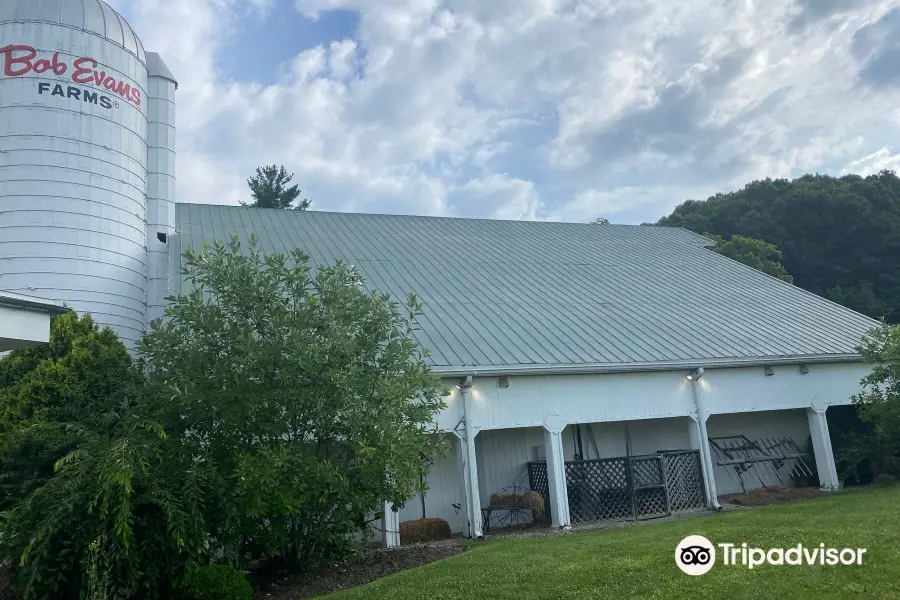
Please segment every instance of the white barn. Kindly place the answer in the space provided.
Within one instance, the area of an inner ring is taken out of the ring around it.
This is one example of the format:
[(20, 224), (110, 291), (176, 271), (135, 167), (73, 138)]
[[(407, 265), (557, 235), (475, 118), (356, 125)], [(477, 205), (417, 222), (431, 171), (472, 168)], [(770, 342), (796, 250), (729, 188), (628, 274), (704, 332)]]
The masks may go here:
[(0, 31), (7, 42), (0, 55), (0, 352), (47, 340), (50, 316), (62, 310), (61, 301), (113, 328), (131, 348), (153, 318), (163, 315), (165, 296), (181, 291), (180, 256), (188, 246), (258, 233), (267, 253), (303, 247), (318, 265), (344, 259), (357, 267), (369, 286), (402, 298), (414, 291), (426, 304), (417, 341), (432, 352), (432, 365), (452, 391), (438, 425), (453, 442), (453, 453), (432, 469), (425, 498), (414, 498), (392, 515), (388, 543), (398, 543), (397, 521), (431, 517), (447, 519), (453, 531), (481, 537), (492, 493), (532, 487), (545, 498), (555, 527), (601, 518), (648, 517), (702, 504), (717, 505), (717, 496), (796, 475), (809, 437), (822, 487), (834, 489), (837, 481), (825, 414), (829, 406), (848, 403), (866, 370), (854, 348), (875, 321), (711, 252), (708, 240), (683, 230), (654, 227), (521, 222), (282, 211), (175, 203), (176, 79), (158, 54), (147, 52), (132, 28), (103, 0), (0, 0)]
[[(718, 496), (790, 479), (809, 440), (822, 488), (832, 490), (838, 485), (826, 418), (827, 407), (849, 403), (867, 369), (854, 349), (863, 335), (878, 322), (710, 251), (707, 238), (674, 228), (283, 211), (180, 203), (176, 209), (176, 233), (170, 240), (170, 292), (180, 292), (180, 255), (186, 248), (237, 234), (245, 243), (256, 232), (266, 253), (304, 248), (317, 266), (343, 259), (358, 268), (367, 285), (401, 298), (414, 291), (426, 304), (417, 341), (431, 352), (432, 365), (452, 392), (437, 421), (452, 443), (452, 453), (431, 469), (426, 496), (414, 498), (388, 518), (388, 531), (396, 532), (398, 522), (432, 516), (448, 520), (453, 531), (481, 538), (491, 493), (534, 488), (546, 498), (554, 527), (604, 518), (653, 516), (699, 505), (718, 506)], [(399, 535), (389, 535), (388, 543), (398, 543)]]

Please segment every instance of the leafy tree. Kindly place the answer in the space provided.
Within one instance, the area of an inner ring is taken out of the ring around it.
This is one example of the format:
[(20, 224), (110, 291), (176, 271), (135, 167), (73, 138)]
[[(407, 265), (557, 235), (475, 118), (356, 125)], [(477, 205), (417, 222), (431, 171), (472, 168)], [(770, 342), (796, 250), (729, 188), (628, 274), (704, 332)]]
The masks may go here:
[(185, 254), (185, 274), (194, 291), (170, 300), (165, 321), (156, 321), (140, 344), (142, 383), (95, 429), (70, 425), (79, 446), (56, 464), (56, 474), (27, 500), (9, 511), (0, 523), (0, 558), (13, 559), (27, 599), (66, 597), (164, 598), (174, 585), (217, 556), (236, 567), (263, 550), (301, 568), (347, 549), (349, 534), (366, 529), (366, 516), (377, 512), (384, 499), (401, 505), (416, 492), (428, 457), (437, 458), (443, 450), (432, 418), (443, 406), (440, 384), (411, 335), (422, 305), (411, 295), (403, 311), (385, 294), (365, 291), (358, 273), (342, 263), (313, 272), (306, 254), (261, 256), (256, 238), (244, 250), (236, 240)]
[(715, 245), (711, 250), (789, 283), (793, 283), (793, 278), (789, 275), (779, 260), (782, 254), (777, 247), (762, 240), (754, 239), (736, 235), (727, 241), (720, 236), (707, 233), (703, 234), (714, 241)]
[(900, 261), (895, 260), (900, 254), (900, 179), (891, 170), (867, 177), (849, 175), (839, 178), (817, 175), (807, 175), (791, 181), (783, 179), (754, 181), (738, 191), (713, 196), (704, 201), (688, 200), (676, 208), (672, 214), (660, 220), (659, 225), (680, 226), (698, 233), (709, 232), (730, 239), (736, 235), (763, 240), (783, 251), (783, 264), (798, 286), (874, 317), (884, 316), (888, 322), (900, 322)]
[(598, 224), (603, 225), (610, 224), (610, 221), (606, 218), (602, 217), (599, 217), (590, 222), (592, 223), (590, 224)]
[(900, 326), (893, 326), (883, 323), (881, 327), (872, 330), (863, 340), (858, 349), (873, 371), (862, 380), (863, 390), (853, 398), (862, 421), (870, 426), (866, 435), (858, 438), (858, 444), (855, 450), (857, 463), (860, 457), (868, 459), (874, 473), (887, 473), (895, 476), (900, 475)]
[(204, 511), (210, 500), (209, 468), (201, 461), (196, 462), (167, 437), (158, 424), (141, 417), (141, 402), (126, 401), (110, 417), (111, 437), (74, 426), (69, 426), (80, 439), (79, 447), (56, 463), (56, 474), (28, 499), (7, 512), (0, 521), (0, 555), (16, 567), (15, 579), (27, 600), (94, 598), (124, 599), (164, 597), (188, 569), (211, 559)]
[(221, 503), (207, 517), (227, 556), (236, 559), (240, 542), (253, 544), (302, 566), (346, 539), (385, 499), (401, 505), (418, 490), (424, 455), (433, 458), (441, 450), (432, 417), (442, 408), (440, 381), (428, 369), (425, 355), (411, 336), (422, 305), (411, 295), (402, 314), (386, 293), (366, 292), (356, 270), (341, 263), (312, 272), (308, 256), (297, 249), (289, 255), (261, 255), (255, 235), (244, 253), (236, 239), (185, 255), (185, 275), (194, 287), (190, 293), (170, 300), (165, 323), (157, 322), (141, 344), (153, 397), (158, 399), (153, 417), (166, 424), (168, 433), (216, 468)]
[(255, 176), (248, 179), (247, 183), (251, 191), (253, 202), (248, 206), (264, 208), (290, 209), (303, 211), (309, 208), (311, 201), (307, 199), (300, 200), (298, 204), (294, 204), (299, 197), (301, 192), (298, 185), (290, 185), (294, 175), (288, 173), (284, 166), (270, 165), (257, 168)]
[(121, 402), (121, 395), (136, 381), (131, 358), (113, 331), (108, 328), (100, 329), (88, 313), (79, 318), (74, 312), (54, 317), (51, 324), (49, 343), (10, 353), (0, 359), (0, 511), (7, 509), (30, 494), (53, 475), (53, 464), (74, 447), (78, 440), (64, 424), (77, 423), (97, 428), (103, 421), (106, 414)]

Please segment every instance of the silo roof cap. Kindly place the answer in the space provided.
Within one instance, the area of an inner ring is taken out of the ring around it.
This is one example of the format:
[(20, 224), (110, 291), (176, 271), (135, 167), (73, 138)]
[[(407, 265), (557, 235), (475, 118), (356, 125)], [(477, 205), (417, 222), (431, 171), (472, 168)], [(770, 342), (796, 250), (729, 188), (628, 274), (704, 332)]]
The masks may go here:
[(160, 77), (169, 80), (175, 84), (175, 88), (178, 89), (178, 82), (159, 54), (154, 52), (147, 52), (147, 64), (150, 77)]
[(60, 25), (96, 34), (120, 46), (138, 58), (142, 63), (146, 64), (146, 56), (144, 48), (139, 38), (126, 20), (102, 0), (0, 0), (0, 24), (11, 22), (40, 22)]

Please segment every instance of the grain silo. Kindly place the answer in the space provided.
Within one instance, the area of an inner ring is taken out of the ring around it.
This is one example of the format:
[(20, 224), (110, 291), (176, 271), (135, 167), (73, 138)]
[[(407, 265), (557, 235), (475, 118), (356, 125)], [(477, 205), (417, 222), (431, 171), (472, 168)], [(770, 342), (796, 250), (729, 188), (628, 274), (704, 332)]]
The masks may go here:
[(160, 315), (166, 282), (166, 242), (174, 227), (175, 117), (174, 93), (178, 85), (159, 55), (145, 51), (139, 38), (123, 18), (102, 0), (0, 0), (0, 253), (0, 290), (65, 301), (80, 312), (91, 312), (95, 319), (114, 328), (129, 347), (139, 338), (149, 318)]

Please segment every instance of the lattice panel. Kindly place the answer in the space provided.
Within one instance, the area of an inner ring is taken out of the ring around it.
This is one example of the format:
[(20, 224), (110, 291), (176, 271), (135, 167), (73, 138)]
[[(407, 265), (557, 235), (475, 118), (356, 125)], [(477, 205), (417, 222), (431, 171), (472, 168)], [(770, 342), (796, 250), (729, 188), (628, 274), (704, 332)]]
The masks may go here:
[(648, 518), (665, 516), (669, 513), (665, 487), (654, 488), (639, 490), (635, 490), (634, 496), (635, 508), (638, 518)]
[(699, 453), (696, 451), (680, 453), (668, 453), (663, 455), (663, 459), (670, 502), (672, 512), (677, 512), (702, 508), (705, 506), (702, 475)]
[(548, 523), (550, 521), (551, 513), (549, 490), (549, 484), (547, 466), (546, 462), (528, 462), (529, 483), (532, 490), (540, 494), (544, 498), (545, 513), (545, 517)]
[[(701, 508), (705, 505), (702, 476), (698, 451), (688, 451), (658, 455), (629, 458), (624, 457), (566, 462), (565, 467), (570, 513), (573, 524), (607, 520), (636, 519), (664, 516), (671, 513)], [(545, 462), (528, 463), (530, 487), (544, 497), (547, 517), (551, 516), (547, 466)]]
[(611, 520), (627, 518), (633, 516), (633, 510), (626, 468), (627, 460), (619, 458), (609, 459), (574, 461), (566, 463), (566, 476), (569, 496), (570, 512), (573, 522), (580, 523), (601, 520)]
[(637, 488), (664, 485), (661, 477), (661, 473), (658, 455), (651, 457), (632, 458), (633, 485)]

